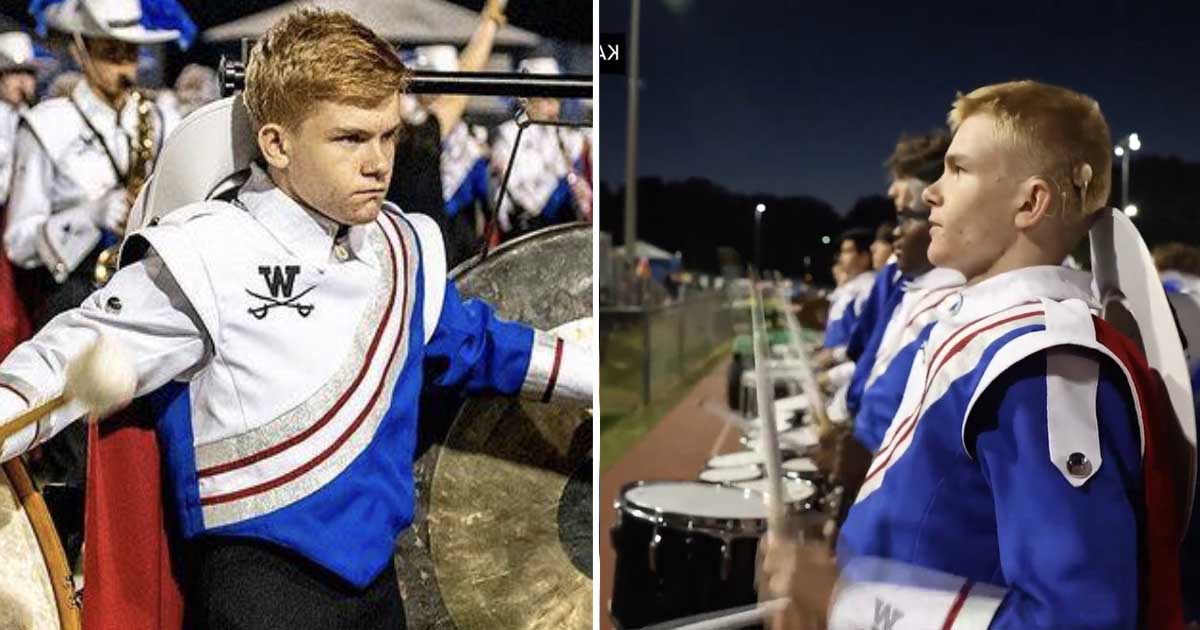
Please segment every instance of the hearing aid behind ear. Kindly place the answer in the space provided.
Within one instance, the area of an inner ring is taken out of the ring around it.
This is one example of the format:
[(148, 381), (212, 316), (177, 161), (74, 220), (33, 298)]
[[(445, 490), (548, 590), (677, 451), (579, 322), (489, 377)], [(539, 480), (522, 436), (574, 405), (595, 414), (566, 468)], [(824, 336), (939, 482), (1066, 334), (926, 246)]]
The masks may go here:
[(1076, 166), (1073, 172), (1073, 183), (1081, 189), (1081, 210), (1083, 215), (1087, 216), (1087, 189), (1093, 174), (1093, 170), (1089, 163), (1083, 162)]

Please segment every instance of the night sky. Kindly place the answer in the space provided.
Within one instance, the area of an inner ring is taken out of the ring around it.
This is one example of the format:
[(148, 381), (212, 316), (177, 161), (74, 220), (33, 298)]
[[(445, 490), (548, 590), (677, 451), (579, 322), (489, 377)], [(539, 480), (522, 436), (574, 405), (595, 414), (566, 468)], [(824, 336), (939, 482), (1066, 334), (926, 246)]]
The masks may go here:
[[(1137, 131), (1143, 142), (1142, 154), (1172, 155), (1200, 163), (1200, 3), (1083, 1), (999, 2), (792, 2), (753, 0), (643, 0), (639, 174), (675, 179), (704, 177), (736, 192), (818, 196), (843, 211), (857, 198), (886, 189), (883, 164), (901, 130), (920, 132), (942, 125), (955, 93), (998, 81), (1032, 78), (1080, 90), (1098, 99), (1115, 137)], [(624, 182), (626, 77), (605, 75), (601, 80), (601, 179), (617, 187)], [(600, 17), (601, 33), (627, 32), (631, 5), (627, 0), (604, 0)]]

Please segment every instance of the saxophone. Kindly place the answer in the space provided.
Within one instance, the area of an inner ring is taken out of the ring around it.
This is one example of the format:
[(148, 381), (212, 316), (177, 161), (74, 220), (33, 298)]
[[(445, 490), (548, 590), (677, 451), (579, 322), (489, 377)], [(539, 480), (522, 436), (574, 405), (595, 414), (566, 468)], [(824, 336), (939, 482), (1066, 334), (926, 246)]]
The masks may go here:
[[(135, 108), (137, 117), (136, 138), (131, 141), (128, 166), (124, 180), (124, 186), (127, 198), (131, 205), (145, 183), (151, 171), (155, 154), (155, 147), (152, 111), (153, 107), (150, 95), (134, 88), (129, 97)], [(97, 288), (102, 287), (117, 270), (120, 242), (106, 248), (99, 254), (94, 270), (94, 281)], [(117, 234), (123, 240), (124, 234)], [(126, 222), (129, 217), (127, 209)]]

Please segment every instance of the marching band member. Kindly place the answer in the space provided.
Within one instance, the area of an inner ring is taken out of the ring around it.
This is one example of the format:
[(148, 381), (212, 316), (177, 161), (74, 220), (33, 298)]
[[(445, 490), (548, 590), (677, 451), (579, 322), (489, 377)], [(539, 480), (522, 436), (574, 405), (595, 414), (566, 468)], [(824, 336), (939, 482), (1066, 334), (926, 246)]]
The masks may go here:
[[(507, 192), (500, 204), (499, 219), (501, 228), (509, 237), (545, 226), (582, 219), (591, 220), (592, 190), (584, 166), (591, 141), (590, 135), (582, 130), (535, 124), (525, 129), (521, 141), (521, 146), (508, 183)], [(498, 185), (508, 165), (518, 129), (516, 121), (507, 121), (496, 130), (491, 161), (493, 179)], [(551, 98), (534, 98), (529, 100), (527, 111), (532, 120), (558, 121), (561, 109), (560, 100)], [(535, 57), (521, 61), (517, 70), (534, 74), (556, 75), (561, 73), (558, 62), (552, 57)]]
[[(869, 325), (856, 328), (848, 345), (848, 354), (855, 359), (855, 369), (847, 394), (847, 406), (850, 414), (857, 415), (864, 390), (871, 376), (880, 366), (885, 367), (898, 347), (881, 348), (885, 338), (898, 341), (898, 331), (889, 338), (886, 333), (897, 317), (897, 309), (907, 296), (910, 303), (916, 298), (917, 289), (908, 290), (912, 283), (933, 269), (926, 256), (928, 244), (928, 207), (919, 197), (920, 191), (940, 175), (942, 159), (949, 144), (949, 134), (935, 132), (926, 136), (902, 137), (888, 162), (893, 182), (889, 189), (889, 195), (896, 205), (898, 223), (892, 248), (894, 261), (885, 274), (878, 277), (872, 295), (878, 313), (870, 320), (863, 318)], [(940, 280), (927, 280), (922, 284), (941, 284)], [(870, 312), (873, 305), (869, 302), (864, 311)], [(962, 280), (956, 273), (950, 272), (952, 276)]]
[[(466, 95), (438, 95), (403, 95), (401, 105), (405, 126), (400, 136), (393, 179), (387, 194), (387, 200), (409, 211), (424, 214), (437, 220), (446, 240), (447, 256), (451, 269), (473, 253), (475, 238), (466, 236), (462, 226), (456, 224), (447, 201), (460, 191), (447, 185), (447, 154), (453, 154), (451, 161), (469, 162), (469, 154), (464, 160), (459, 148), (469, 153), (476, 147), (457, 144), (466, 125), (461, 121), (470, 98)], [(498, 31), (507, 22), (503, 11), (506, 0), (487, 0), (480, 13), (480, 22), (468, 43), (459, 54), (452, 46), (421, 47), (414, 51), (413, 65), (419, 69), (464, 71), (471, 72), (482, 70), (487, 63)], [(451, 176), (452, 185), (459, 185), (459, 176)], [(470, 225), (470, 234), (474, 234), (474, 226)], [(476, 186), (473, 179), (467, 186)]]
[[(136, 87), (139, 46), (177, 40), (177, 30), (150, 30), (140, 25), (141, 9), (138, 0), (67, 0), (47, 6), (38, 18), (71, 38), (70, 52), (84, 74), (69, 96), (49, 99), (24, 113), (16, 141), (14, 174), (9, 201), (4, 241), (10, 261), (25, 271), (22, 288), (36, 327), (64, 309), (76, 306), (93, 288), (93, 264), (100, 250), (122, 233), (134, 192), (126, 189), (132, 142), (138, 141), (140, 118), (132, 92)], [(154, 147), (159, 147), (175, 121), (152, 105), (148, 121)]]
[(900, 405), (840, 534), (837, 563), (817, 549), (772, 538), (765, 567), (774, 590), (789, 593), (796, 607), (779, 620), (782, 625), (802, 614), (828, 615), (829, 628), (951, 628), (1182, 628), (1179, 582), (1180, 474), (1164, 457), (1173, 416), (1138, 347), (1092, 313), (1091, 277), (1058, 265), (1087, 233), (1092, 214), (1104, 205), (1110, 190), (1111, 144), (1107, 125), (1095, 100), (1063, 88), (1022, 80), (983, 87), (957, 99), (948, 119), (955, 134), (946, 156), (944, 174), (922, 194), (931, 211), (930, 263), (961, 272), (968, 281), (937, 322), (926, 327)]
[[(158, 391), (165, 409), (156, 426), (164, 454), (172, 510), (188, 543), (194, 622), (204, 628), (404, 628), (404, 613), (393, 564), (394, 542), (413, 518), (413, 460), (421, 389), (426, 386), (590, 402), (592, 365), (588, 351), (518, 323), (502, 321), (483, 301), (463, 301), (447, 276), (442, 237), (431, 218), (404, 213), (385, 201), (401, 119), (399, 96), (409, 73), (388, 43), (345, 13), (303, 9), (280, 20), (256, 43), (247, 65), (244, 97), (263, 157), (233, 200), (193, 203), (130, 235), (122, 250), (122, 270), (78, 308), (59, 316), (0, 365), (0, 418), (10, 416), (63, 385), (64, 362), (104, 331), (129, 349), (137, 374), (136, 396)], [(13, 457), (64, 428), (80, 414), (78, 404), (68, 404), (3, 443), (0, 459)]]
[(896, 225), (890, 221), (885, 221), (876, 227), (875, 238), (870, 248), (872, 259), (872, 269), (877, 272), (881, 271), (885, 266), (894, 261), (893, 250), (894, 232)]
[[(441, 189), (443, 194), (448, 255), (451, 268), (475, 252), (478, 239), (475, 211), (478, 203), (488, 205), (488, 158), (490, 151), (486, 144), (486, 137), (480, 139), (460, 116), (442, 135), (440, 158)], [(418, 68), (446, 72), (460, 72), (459, 52), (453, 45), (421, 46), (414, 50)], [(447, 95), (438, 98), (452, 98), (465, 107), (467, 101), (465, 96)], [(469, 70), (476, 71), (481, 68), (473, 66)]]
[(830, 306), (822, 350), (815, 358), (819, 366), (828, 367), (846, 360), (846, 345), (863, 312), (874, 282), (875, 275), (871, 270), (871, 256), (870, 247), (873, 235), (865, 229), (856, 228), (845, 231), (838, 239), (838, 265), (846, 277), (845, 282), (840, 284), (830, 296)]
[[(16, 136), (21, 114), (35, 103), (37, 68), (34, 63), (34, 53), (31, 38), (23, 32), (16, 31), (0, 34), (0, 210), (5, 206), (12, 177), (13, 156)], [(4, 356), (18, 343), (28, 337), (30, 330), (28, 317), (15, 285), (13, 271), (6, 256), (0, 260), (0, 357)]]
[[(67, 97), (47, 99), (23, 113), (16, 137), (12, 183), (6, 217), (3, 246), (14, 267), (17, 288), (35, 331), (59, 313), (79, 305), (94, 288), (94, 265), (101, 251), (120, 237), (134, 194), (130, 182), (142, 179), (130, 170), (132, 145), (148, 135), (156, 150), (175, 121), (152, 105), (141, 114), (132, 93), (136, 86), (139, 46), (177, 40), (177, 30), (150, 30), (141, 25), (142, 13), (138, 0), (66, 0), (52, 4), (42, 3), (36, 19), (71, 39), (68, 49), (84, 75)], [(39, 479), (52, 485), (45, 495), (69, 558), (73, 562), (81, 546), (83, 491), (86, 472), (86, 430), (78, 424), (45, 446), (32, 470)]]
[(35, 103), (36, 93), (36, 71), (32, 41), (27, 33), (15, 31), (0, 34), (0, 208), (6, 202), (12, 177), (13, 154), (17, 130), (21, 114)]

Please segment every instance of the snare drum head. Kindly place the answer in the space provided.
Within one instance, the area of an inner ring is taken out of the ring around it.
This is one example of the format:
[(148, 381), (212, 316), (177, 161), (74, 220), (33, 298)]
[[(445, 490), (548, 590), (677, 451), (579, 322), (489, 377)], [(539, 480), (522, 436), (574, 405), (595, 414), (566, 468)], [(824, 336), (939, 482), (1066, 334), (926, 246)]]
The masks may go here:
[(761, 455), (754, 451), (741, 451), (714, 456), (707, 463), (708, 468), (742, 467), (752, 465), (759, 465), (763, 461)]
[(32, 524), (22, 506), (16, 490), (4, 469), (0, 468), (0, 628), (16, 628), (36, 630), (58, 630), (61, 626), (54, 592), (44, 558)]
[(746, 481), (756, 479), (762, 476), (761, 468), (755, 465), (719, 468), (712, 468), (702, 471), (699, 476), (699, 480), (711, 483), (726, 483), (740, 481)]
[[(815, 494), (815, 486), (810, 481), (799, 479), (784, 479), (785, 503), (793, 503), (806, 501)], [(743, 482), (738, 482), (733, 485), (739, 488), (752, 491), (758, 493), (767, 494), (767, 478)]]
[(783, 470), (791, 472), (810, 473), (814, 473), (818, 471), (816, 464), (810, 459), (806, 457), (796, 458), (787, 460), (782, 463)]
[(715, 519), (737, 519), (746, 520), (767, 518), (763, 501), (732, 487), (689, 481), (673, 481), (669, 482), (649, 482), (627, 489), (623, 495), (624, 504), (656, 512)]

